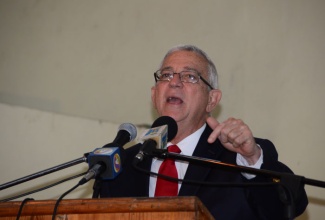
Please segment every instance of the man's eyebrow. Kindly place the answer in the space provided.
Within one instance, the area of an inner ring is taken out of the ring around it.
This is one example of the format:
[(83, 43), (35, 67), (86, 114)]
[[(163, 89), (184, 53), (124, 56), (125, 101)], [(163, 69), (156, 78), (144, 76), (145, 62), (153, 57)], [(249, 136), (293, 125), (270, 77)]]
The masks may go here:
[(160, 69), (162, 70), (173, 70), (173, 68), (169, 66), (162, 68)]
[[(196, 72), (200, 72), (196, 69), (188, 66), (185, 66), (182, 71), (187, 70), (195, 71)], [(172, 70), (174, 69), (170, 66), (168, 66), (161, 69), (162, 70)]]
[(184, 66), (184, 70), (189, 70), (197, 72), (200, 72), (196, 69), (191, 67), (186, 66), (185, 68)]

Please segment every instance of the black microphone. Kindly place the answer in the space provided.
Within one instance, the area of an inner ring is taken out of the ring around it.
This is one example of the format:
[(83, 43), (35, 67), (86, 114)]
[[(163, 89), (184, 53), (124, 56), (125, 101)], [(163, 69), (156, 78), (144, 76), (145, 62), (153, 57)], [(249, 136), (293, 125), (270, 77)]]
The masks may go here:
[(134, 140), (137, 135), (137, 129), (133, 124), (129, 123), (124, 123), (119, 126), (119, 130), (113, 142), (105, 145), (101, 148), (96, 148), (94, 151), (89, 153), (87, 157), (87, 161), (89, 165), (89, 170), (87, 174), (80, 180), (79, 184), (81, 185), (87, 182), (91, 179), (95, 178), (99, 178), (104, 180), (113, 179), (122, 171), (122, 163), (124, 159), (123, 155), (124, 151), (123, 146), (127, 143)]
[(167, 145), (167, 142), (171, 140), (176, 136), (178, 128), (176, 121), (172, 118), (168, 116), (162, 116), (155, 120), (150, 129), (144, 131), (140, 139), (140, 140), (145, 141), (144, 142), (139, 152), (135, 157), (133, 161), (134, 166), (135, 165), (142, 161), (146, 155), (150, 155), (151, 152), (156, 149), (166, 149)]

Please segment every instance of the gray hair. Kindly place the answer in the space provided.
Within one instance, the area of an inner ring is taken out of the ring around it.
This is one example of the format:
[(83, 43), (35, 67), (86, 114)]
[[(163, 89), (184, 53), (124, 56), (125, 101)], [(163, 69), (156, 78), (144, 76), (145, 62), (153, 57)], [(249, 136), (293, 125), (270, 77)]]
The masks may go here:
[(164, 61), (168, 56), (174, 52), (179, 51), (188, 51), (193, 52), (199, 55), (205, 59), (207, 61), (208, 65), (208, 81), (216, 90), (218, 87), (218, 74), (214, 63), (204, 51), (193, 45), (179, 45), (172, 48), (168, 51), (164, 57), (163, 61), (161, 63), (160, 68), (161, 68)]

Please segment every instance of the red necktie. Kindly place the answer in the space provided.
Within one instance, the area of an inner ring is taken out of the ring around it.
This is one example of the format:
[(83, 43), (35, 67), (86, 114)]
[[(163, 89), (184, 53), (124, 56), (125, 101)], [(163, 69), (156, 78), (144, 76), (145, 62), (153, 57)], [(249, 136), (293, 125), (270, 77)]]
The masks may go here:
[[(178, 192), (178, 182), (176, 181), (171, 181), (158, 177), (157, 178), (155, 196), (177, 196)], [(175, 161), (174, 159), (166, 158), (161, 165), (159, 169), (158, 174), (160, 174), (175, 178), (178, 178), (178, 175), (177, 170), (175, 165)], [(168, 152), (179, 153), (181, 152), (177, 145), (172, 145), (168, 147)]]

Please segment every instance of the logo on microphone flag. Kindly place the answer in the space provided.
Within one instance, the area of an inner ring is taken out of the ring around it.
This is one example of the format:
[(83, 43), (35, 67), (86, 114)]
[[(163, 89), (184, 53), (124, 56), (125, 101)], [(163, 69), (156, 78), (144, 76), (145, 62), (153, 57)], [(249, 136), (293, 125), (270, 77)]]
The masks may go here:
[(120, 171), (121, 167), (121, 160), (119, 154), (116, 153), (114, 156), (113, 160), (114, 168), (115, 172), (118, 173)]

